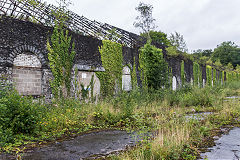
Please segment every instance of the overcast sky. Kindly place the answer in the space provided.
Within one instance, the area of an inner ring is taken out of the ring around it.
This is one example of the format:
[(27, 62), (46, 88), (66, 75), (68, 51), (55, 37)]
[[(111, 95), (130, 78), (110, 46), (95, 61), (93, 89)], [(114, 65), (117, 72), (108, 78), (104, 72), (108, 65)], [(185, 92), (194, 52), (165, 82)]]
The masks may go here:
[[(135, 28), (133, 24), (138, 13), (134, 8), (141, 2), (153, 5), (153, 16), (156, 20), (156, 25), (159, 27), (155, 30), (160, 30), (168, 34), (172, 33), (176, 31), (183, 35), (188, 47), (189, 51), (200, 49), (214, 49), (219, 44), (224, 41), (232, 41), (239, 45), (240, 45), (240, 0), (70, 0), (74, 3), (68, 8), (71, 10), (80, 15), (82, 15), (89, 19), (107, 23), (126, 30), (132, 32), (139, 34), (140, 30)], [(56, 0), (47, 0), (47, 3), (56, 4)]]

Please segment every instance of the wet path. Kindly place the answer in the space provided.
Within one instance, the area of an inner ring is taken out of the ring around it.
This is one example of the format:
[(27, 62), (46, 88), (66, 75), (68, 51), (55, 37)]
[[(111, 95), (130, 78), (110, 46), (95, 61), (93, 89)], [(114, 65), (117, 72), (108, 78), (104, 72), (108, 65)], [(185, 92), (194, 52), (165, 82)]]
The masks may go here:
[(188, 120), (192, 119), (199, 120), (203, 120), (209, 115), (214, 113), (212, 112), (200, 112), (202, 113), (198, 113), (188, 114), (184, 117)]
[(75, 138), (71, 140), (60, 142), (56, 142), (55, 144), (47, 146), (40, 148), (36, 148), (32, 150), (25, 153), (22, 157), (23, 160), (77, 160), (87, 158), (96, 155), (98, 155), (98, 157), (102, 155), (107, 155), (111, 153), (120, 151), (125, 150), (127, 146), (134, 146), (136, 143), (136, 136), (132, 135), (131, 135), (125, 131), (118, 131), (114, 130), (116, 131), (104, 131), (92, 133), (80, 136)]
[(239, 160), (240, 158), (240, 128), (234, 128), (229, 132), (230, 133), (222, 136), (222, 137), (215, 141), (216, 146), (209, 148), (210, 152), (202, 153), (201, 156), (203, 158), (208, 158), (208, 160)]

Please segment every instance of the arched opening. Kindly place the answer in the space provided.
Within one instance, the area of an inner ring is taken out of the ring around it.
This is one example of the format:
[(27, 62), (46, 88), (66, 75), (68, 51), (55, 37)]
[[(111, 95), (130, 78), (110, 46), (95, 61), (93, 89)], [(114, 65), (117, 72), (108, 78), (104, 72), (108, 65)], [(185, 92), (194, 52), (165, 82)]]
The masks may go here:
[(29, 95), (38, 96), (42, 94), (42, 76), (41, 63), (37, 56), (33, 54), (30, 52), (24, 52), (20, 54), (19, 54), (14, 58), (13, 65), (13, 75), (12, 73), (14, 83), (17, 91), (22, 95)]
[(122, 89), (125, 91), (130, 91), (132, 89), (131, 80), (130, 68), (126, 66), (123, 68), (122, 83)]
[(175, 92), (177, 88), (177, 80), (175, 76), (173, 76), (172, 81), (172, 88)]

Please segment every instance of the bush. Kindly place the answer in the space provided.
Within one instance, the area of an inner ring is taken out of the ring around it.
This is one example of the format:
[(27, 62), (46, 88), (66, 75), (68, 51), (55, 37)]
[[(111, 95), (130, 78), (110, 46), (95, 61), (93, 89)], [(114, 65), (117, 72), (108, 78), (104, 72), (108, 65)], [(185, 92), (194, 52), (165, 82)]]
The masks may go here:
[(31, 134), (35, 131), (37, 124), (39, 120), (39, 104), (37, 108), (37, 104), (33, 103), (32, 98), (25, 97), (21, 97), (16, 91), (10, 91), (9, 93), (5, 93), (2, 97), (0, 97), (0, 132), (1, 137), (0, 142), (1, 140), (0, 144), (13, 142), (13, 136), (19, 134)]

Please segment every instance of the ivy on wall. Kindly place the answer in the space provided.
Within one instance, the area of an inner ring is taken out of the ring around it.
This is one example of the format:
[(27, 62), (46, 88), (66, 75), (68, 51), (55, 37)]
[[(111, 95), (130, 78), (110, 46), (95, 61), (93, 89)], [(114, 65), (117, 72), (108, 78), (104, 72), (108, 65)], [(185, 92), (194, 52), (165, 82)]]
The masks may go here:
[(163, 87), (167, 87), (168, 83), (168, 66), (166, 62), (163, 57), (162, 50), (155, 47), (150, 44), (150, 42), (147, 42), (140, 50), (139, 60), (140, 66), (140, 70), (142, 74), (143, 87), (146, 89), (158, 89)]
[(193, 65), (193, 71), (194, 81), (193, 82), (194, 86), (198, 86), (199, 82), (198, 84), (199, 80), (199, 72), (200, 74), (199, 69), (200, 68), (198, 63), (194, 62)]
[(52, 92), (55, 98), (68, 97), (70, 96), (71, 85), (72, 75), (71, 76), (73, 66), (74, 64), (74, 59), (76, 52), (74, 51), (75, 45), (75, 43), (72, 43), (72, 39), (69, 35), (69, 34), (68, 30), (64, 30), (62, 25), (56, 25), (54, 29), (53, 33), (51, 37), (51, 45), (49, 41), (48, 40), (47, 44), (49, 64), (54, 78), (51, 82), (51, 84)]
[(215, 86), (217, 83), (216, 75), (217, 73), (215, 68), (213, 68), (213, 85)]
[(203, 72), (202, 67), (203, 66), (199, 65), (199, 72), (198, 76), (199, 82), (200, 87), (203, 87), (203, 79), (202, 74)]
[[(133, 65), (132, 69), (130, 71), (131, 76), (131, 80), (132, 88), (133, 90), (138, 88), (137, 79), (136, 68), (137, 70), (135, 59), (134, 57)], [(130, 66), (127, 67), (132, 68)]]
[(105, 72), (98, 72), (96, 73), (98, 78), (99, 78), (101, 85), (101, 95), (104, 97), (108, 96), (112, 96), (117, 93), (115, 91), (120, 92), (122, 88), (122, 78), (123, 62), (122, 49), (122, 45), (118, 43), (110, 41), (111, 40), (103, 40), (102, 43), (103, 43), (101, 47), (99, 47), (100, 55), (101, 55), (102, 65), (105, 68)]
[(206, 84), (209, 86), (212, 86), (212, 67), (208, 65), (206, 67), (207, 80)]
[(182, 86), (184, 86), (185, 82), (186, 74), (185, 76), (184, 65), (184, 61), (182, 61), (181, 64), (181, 74)]

